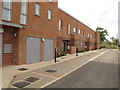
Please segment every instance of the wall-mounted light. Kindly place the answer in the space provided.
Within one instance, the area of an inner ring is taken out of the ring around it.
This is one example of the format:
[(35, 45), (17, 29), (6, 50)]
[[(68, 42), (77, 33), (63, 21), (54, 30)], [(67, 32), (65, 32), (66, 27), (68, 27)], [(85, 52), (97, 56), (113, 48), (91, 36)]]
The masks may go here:
[(14, 36), (17, 37), (17, 33), (14, 33)]
[(0, 33), (4, 33), (4, 29), (0, 28)]
[(40, 39), (44, 42), (45, 39), (44, 38)]

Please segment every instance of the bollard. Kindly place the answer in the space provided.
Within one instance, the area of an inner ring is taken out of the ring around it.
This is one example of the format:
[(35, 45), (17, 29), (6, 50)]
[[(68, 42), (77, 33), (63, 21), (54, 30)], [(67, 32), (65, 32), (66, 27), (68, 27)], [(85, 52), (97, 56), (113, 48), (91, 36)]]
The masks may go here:
[(55, 64), (57, 62), (56, 57), (57, 59), (57, 48), (55, 48)]
[(76, 46), (76, 56), (78, 56), (78, 48)]

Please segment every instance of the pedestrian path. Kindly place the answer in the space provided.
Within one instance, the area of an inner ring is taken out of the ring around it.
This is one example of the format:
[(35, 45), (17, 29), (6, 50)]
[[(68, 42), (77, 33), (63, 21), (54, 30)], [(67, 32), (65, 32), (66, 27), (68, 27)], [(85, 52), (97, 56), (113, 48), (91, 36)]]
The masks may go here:
[[(66, 56), (61, 57), (57, 58), (57, 63), (54, 62), (54, 60), (46, 61), (41, 62), (33, 64), (18, 65), (9, 66), (5, 67), (2, 68), (2, 80), (3, 78), (2, 83), (2, 88), (6, 88), (10, 86), (9, 85), (16, 76), (23, 74), (28, 74), (29, 72), (43, 68), (54, 65), (64, 62), (77, 58), (81, 56), (86, 55), (90, 53), (97, 52), (102, 52), (106, 50), (104, 49), (100, 49), (102, 50), (97, 50), (81, 53), (79, 53), (79, 56), (77, 56), (74, 54), (69, 54)], [(26, 69), (28, 70), (23, 71), (17, 70), (19, 69), (24, 69), (22, 70)]]

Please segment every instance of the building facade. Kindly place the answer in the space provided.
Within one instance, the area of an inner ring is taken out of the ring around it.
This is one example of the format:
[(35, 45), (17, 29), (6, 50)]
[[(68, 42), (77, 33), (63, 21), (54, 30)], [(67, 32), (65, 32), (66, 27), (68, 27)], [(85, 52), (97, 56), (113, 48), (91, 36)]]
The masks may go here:
[[(76, 52), (76, 47), (77, 49), (82, 50), (86, 49), (91, 50), (97, 48), (99, 48), (99, 33), (98, 33), (94, 31), (90, 28), (79, 21), (62, 10), (58, 8), (58, 4), (57, 0), (44, 0), (44, 2), (29, 2), (26, 0), (20, 0), (23, 2), (1, 2), (1, 4), (2, 8), (0, 8), (1, 18), (0, 23), (1, 27), (0, 32), (0, 62), (1, 66), (14, 65), (28, 64), (35, 63), (47, 60), (51, 60), (54, 59), (55, 53), (55, 48), (59, 48), (57, 53), (63, 53), (61, 52), (69, 53), (71, 54)], [(8, 0), (6, 1), (10, 1), (12, 0)]]

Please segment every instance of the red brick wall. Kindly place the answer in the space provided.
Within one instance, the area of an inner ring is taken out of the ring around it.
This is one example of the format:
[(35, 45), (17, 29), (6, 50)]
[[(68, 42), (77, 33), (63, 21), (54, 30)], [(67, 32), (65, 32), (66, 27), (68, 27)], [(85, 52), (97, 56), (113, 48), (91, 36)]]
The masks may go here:
[[(24, 25), (20, 24), (20, 20), (21, 6), (21, 2), (14, 2), (12, 6), (12, 19), (10, 23), (12, 23), (24, 26), (24, 28), (22, 29), (16, 29), (12, 32), (9, 32), (9, 36), (6, 36), (7, 32), (4, 33), (6, 38), (7, 37), (14, 38), (12, 37), (10, 36), (13, 35), (14, 31), (18, 32), (17, 33), (17, 38), (15, 39), (13, 39), (12, 43), (16, 46), (16, 50), (13, 52), (17, 52), (16, 53), (11, 55), (10, 59), (14, 59), (16, 60), (16, 64), (25, 64), (26, 62), (26, 46), (27, 38), (28, 36), (32, 37), (43, 38), (49, 38), (54, 40), (54, 48), (58, 47), (60, 53), (61, 51), (62, 53), (62, 40), (66, 39), (73, 40), (70, 44), (72, 45), (70, 46), (76, 47), (76, 40), (84, 42), (83, 43), (82, 47), (80, 42), (79, 48), (80, 50), (84, 50), (85, 48), (85, 42), (87, 42), (87, 34), (89, 31), (92, 35), (93, 33), (93, 38), (90, 39), (90, 42), (92, 43), (99, 42), (98, 39), (98, 38), (92, 29), (91, 29), (87, 26), (77, 20), (63, 11), (59, 9), (58, 8), (58, 2), (51, 2), (53, 3), (47, 2), (36, 2), (39, 3), (41, 5), (40, 16), (36, 16), (35, 13), (35, 2), (29, 2), (28, 5), (27, 25)], [(73, 36), (69, 35), (68, 34), (67, 24), (71, 24), (71, 32), (72, 34), (73, 30), (74, 27), (81, 30), (82, 31), (84, 31), (84, 36), (76, 35)], [(44, 59), (44, 42), (41, 42), (41, 61), (45, 60)], [(62, 30), (60, 32), (58, 29), (58, 19), (63, 20), (62, 26)], [(48, 9), (52, 10), (52, 19), (50, 22), (48, 19)], [(95, 45), (93, 44), (90, 44), (90, 47), (91, 49), (95, 47)], [(11, 60), (8, 60), (8, 62), (6, 62), (6, 64), (11, 64)], [(4, 61), (5, 62), (7, 57), (3, 55)], [(96, 39), (93, 39), (97, 37), (97, 41)], [(3, 41), (7, 41), (6, 39)], [(44, 0), (46, 1), (48, 0)]]
[[(26, 41), (28, 36), (32, 37), (45, 38), (49, 38), (54, 40), (54, 48), (56, 47), (57, 37), (57, 32), (56, 28), (57, 30), (58, 21), (55, 19), (58, 17), (57, 14), (58, 10), (57, 9), (57, 4), (59, 3), (55, 2), (51, 2), (53, 3), (47, 2), (36, 2), (39, 3), (41, 5), (41, 9), (40, 16), (36, 16), (35, 13), (35, 4), (37, 3), (33, 2), (29, 2), (28, 5), (28, 10), (27, 25), (22, 25), (26, 28), (18, 30), (17, 30), (19, 35), (18, 36), (18, 43), (16, 43), (18, 46), (18, 54), (15, 54), (16, 58), (17, 58), (16, 60), (16, 64), (25, 64), (26, 62)], [(20, 24), (20, 18), (21, 6), (21, 2), (14, 2), (12, 5), (12, 19), (10, 23), (19, 24)], [(45, 60), (44, 59), (44, 43), (45, 42), (41, 43), (41, 61)], [(48, 9), (52, 10), (52, 19), (50, 22), (48, 19)], [(11, 64), (11, 60), (5, 63), (10, 64)], [(12, 54), (10, 59), (13, 59), (13, 55)], [(3, 58), (8, 58), (5, 56), (3, 56)], [(11, 35), (12, 35), (12, 33), (8, 33)]]
[[(41, 5), (41, 10), (40, 14), (41, 12), (40, 18), (39, 16), (35, 16), (34, 9), (35, 11), (35, 2), (31, 2), (29, 3), (28, 18), (28, 24), (29, 25), (25, 26), (25, 29), (21, 29), (19, 32), (19, 55), (20, 53), (19, 57), (19, 61), (18, 64), (22, 64), (26, 63), (26, 42), (27, 36), (33, 37), (44, 38), (49, 38), (54, 40), (54, 47), (55, 45), (54, 49), (56, 47), (57, 37), (57, 32), (56, 27), (57, 29), (57, 24), (58, 22), (56, 21), (57, 15), (57, 3), (50, 3), (42, 2), (38, 3)], [(45, 60), (44, 59), (44, 45), (42, 42), (41, 50), (42, 54), (41, 52), (41, 61)], [(53, 14), (52, 15), (52, 19), (50, 22), (47, 17), (48, 17), (48, 9), (51, 9)]]
[(95, 32), (95, 48), (99, 48), (100, 46), (100, 33), (99, 32)]
[[(79, 50), (84, 50), (85, 48), (85, 42), (87, 42), (89, 43), (88, 48), (90, 50), (95, 49), (96, 38), (95, 40), (96, 36), (95, 38), (95, 31), (94, 31), (90, 28), (84, 24), (77, 20), (71, 16), (69, 15), (65, 12), (60, 9), (58, 9), (58, 15), (59, 13), (58, 18), (58, 20), (62, 20), (62, 30), (59, 31), (58, 29), (58, 36), (59, 36), (65, 39), (76, 39), (72, 42), (73, 44), (74, 45), (70, 44), (73, 46), (76, 46), (76, 41), (75, 40), (79, 40), (78, 41), (83, 43), (82, 47), (80, 43), (79, 43), (78, 47), (79, 45)], [(81, 35), (83, 36), (77, 35), (79, 34), (75, 35), (70, 36), (72, 35), (68, 35), (68, 30), (67, 25), (70, 24), (71, 24), (71, 33), (73, 33), (73, 29), (74, 27), (77, 28), (77, 32), (76, 30), (77, 34), (79, 29), (81, 30)], [(92, 36), (88, 42), (88, 34), (88, 33), (92, 35), (93, 37)], [(61, 50), (62, 49), (60, 45), (61, 45), (63, 44), (58, 44), (59, 50)]]
[[(3, 66), (15, 64), (11, 61), (16, 60), (17, 60), (18, 56), (17, 53), (18, 51), (17, 44), (18, 46), (17, 41), (17, 37), (14, 37), (14, 33), (17, 33), (17, 31), (12, 30), (9, 28), (5, 28), (4, 26), (3, 40), (3, 59), (2, 57), (3, 62)], [(12, 53), (4, 53), (4, 45), (7, 44), (12, 44)]]

